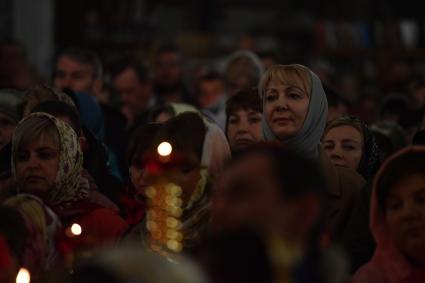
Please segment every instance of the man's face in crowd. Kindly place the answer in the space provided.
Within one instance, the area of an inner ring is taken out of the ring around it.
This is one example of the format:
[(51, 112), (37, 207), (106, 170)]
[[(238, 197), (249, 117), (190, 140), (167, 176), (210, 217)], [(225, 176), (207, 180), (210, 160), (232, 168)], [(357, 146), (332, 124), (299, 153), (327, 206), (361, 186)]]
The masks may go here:
[(156, 62), (155, 71), (155, 82), (159, 85), (165, 87), (170, 87), (175, 86), (179, 84), (182, 78), (183, 73), (180, 55), (176, 52), (169, 51), (167, 52), (163, 52), (159, 54)]
[(224, 93), (224, 82), (219, 79), (215, 79), (211, 80), (203, 80), (199, 83), (198, 94), (198, 101), (201, 108), (207, 108), (212, 106), (217, 103), (217, 101), (221, 98)]
[(147, 82), (141, 82), (138, 77), (135, 71), (131, 68), (127, 68), (117, 75), (113, 80), (113, 86), (123, 104), (123, 108), (124, 112), (130, 112), (131, 115), (138, 115), (141, 111), (145, 110), (148, 106), (151, 95), (151, 85)]
[(95, 79), (94, 68), (91, 64), (82, 64), (66, 56), (63, 56), (58, 59), (56, 66), (53, 84), (56, 88), (63, 89), (68, 88), (74, 91), (79, 92), (88, 92), (94, 96), (97, 89), (97, 85), (99, 80)]

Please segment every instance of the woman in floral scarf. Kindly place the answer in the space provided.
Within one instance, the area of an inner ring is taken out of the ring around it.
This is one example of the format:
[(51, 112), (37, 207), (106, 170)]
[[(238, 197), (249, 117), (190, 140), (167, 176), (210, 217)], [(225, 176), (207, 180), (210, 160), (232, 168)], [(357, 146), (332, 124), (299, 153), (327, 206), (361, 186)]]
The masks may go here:
[(35, 195), (47, 204), (59, 217), (65, 229), (76, 222), (82, 229), (81, 239), (91, 246), (98, 243), (104, 243), (118, 239), (128, 226), (118, 214), (117, 207), (105, 197), (96, 191), (96, 187), (91, 178), (82, 168), (83, 158), (77, 136), (73, 129), (67, 124), (46, 113), (33, 113), (22, 120), (18, 125), (12, 141), (12, 171), (17, 184), (17, 191)]

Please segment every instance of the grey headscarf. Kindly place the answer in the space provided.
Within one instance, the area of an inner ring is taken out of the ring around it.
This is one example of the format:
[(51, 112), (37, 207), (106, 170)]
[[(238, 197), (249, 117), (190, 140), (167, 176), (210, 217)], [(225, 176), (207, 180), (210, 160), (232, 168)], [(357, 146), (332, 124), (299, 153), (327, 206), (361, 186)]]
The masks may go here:
[[(271, 130), (266, 120), (264, 114), (262, 123), (263, 127), (263, 134), (266, 141), (279, 141), (295, 151), (302, 154), (307, 157), (312, 158), (318, 158), (318, 146), (326, 125), (328, 110), (328, 105), (325, 92), (318, 76), (305, 66), (301, 66), (309, 71), (311, 78), (311, 92), (308, 112), (302, 128), (295, 136), (284, 141), (280, 140)], [(263, 111), (264, 109), (264, 100), (263, 98)], [(260, 93), (261, 98), (264, 93)]]
[(222, 74), (225, 74), (227, 71), (227, 69), (232, 62), (238, 59), (243, 58), (248, 58), (251, 62), (253, 66), (253, 69), (255, 69), (255, 75), (258, 79), (259, 78), (263, 75), (264, 71), (264, 69), (260, 59), (255, 53), (249, 50), (239, 50), (234, 52), (227, 57), (219, 68), (220, 69)]

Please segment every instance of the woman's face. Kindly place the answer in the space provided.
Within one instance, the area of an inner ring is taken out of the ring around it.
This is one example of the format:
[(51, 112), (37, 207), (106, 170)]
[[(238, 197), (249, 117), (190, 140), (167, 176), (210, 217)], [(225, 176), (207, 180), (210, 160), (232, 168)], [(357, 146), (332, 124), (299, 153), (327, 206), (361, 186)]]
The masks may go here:
[(324, 144), (324, 149), (330, 158), (332, 163), (335, 165), (350, 168), (356, 171), (362, 156), (363, 148), (363, 139), (361, 133), (355, 128), (349, 125), (344, 125), (342, 126), (334, 127), (328, 131), (323, 140)]
[(261, 113), (255, 111), (250, 109), (247, 110), (241, 109), (234, 112), (229, 115), (227, 129), (227, 137), (232, 151), (239, 151), (263, 140), (262, 132), (261, 117)]
[(285, 140), (294, 136), (299, 132), (303, 125), (308, 112), (310, 98), (302, 89), (295, 86), (284, 84), (276, 80), (271, 80), (266, 89), (264, 107), (265, 116), (268, 124), (275, 135), (281, 140)]
[(411, 260), (418, 264), (425, 264), (425, 174), (414, 174), (406, 177), (394, 186), (385, 203), (386, 210), (385, 219), (389, 232), (399, 250)]
[(43, 198), (48, 190), (54, 186), (58, 170), (60, 155), (60, 149), (59, 145), (45, 134), (41, 134), (41, 136), (34, 141), (26, 145), (21, 146), (16, 152), (15, 161), (16, 176), (18, 184), (22, 191), (36, 195)]

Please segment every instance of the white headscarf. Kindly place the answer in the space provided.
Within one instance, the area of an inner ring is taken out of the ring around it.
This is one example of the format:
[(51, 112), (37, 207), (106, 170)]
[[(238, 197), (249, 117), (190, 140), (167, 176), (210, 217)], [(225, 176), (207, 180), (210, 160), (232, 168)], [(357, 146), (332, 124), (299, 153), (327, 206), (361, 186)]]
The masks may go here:
[(191, 112), (196, 113), (200, 115), (204, 123), (206, 128), (206, 132), (202, 151), (201, 162), (201, 166), (208, 168), (208, 171), (211, 176), (216, 177), (223, 168), (226, 160), (230, 159), (231, 153), (226, 137), (223, 131), (213, 122), (209, 120), (198, 110), (194, 107), (189, 105), (178, 103), (172, 103), (171, 105), (174, 111), (176, 116), (183, 113), (187, 112)]

